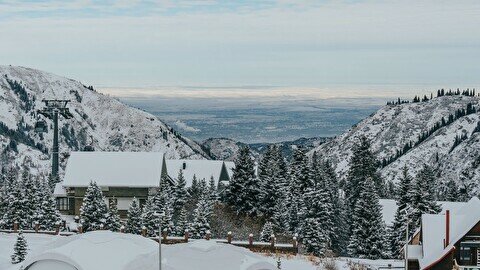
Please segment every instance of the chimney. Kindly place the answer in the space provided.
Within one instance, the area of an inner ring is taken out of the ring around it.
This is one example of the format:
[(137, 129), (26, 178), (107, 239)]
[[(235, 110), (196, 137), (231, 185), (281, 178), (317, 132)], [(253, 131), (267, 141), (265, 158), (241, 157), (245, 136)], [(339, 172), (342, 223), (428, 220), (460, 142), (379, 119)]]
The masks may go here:
[(183, 162), (183, 170), (187, 169), (186, 168), (186, 162)]
[(446, 230), (445, 247), (447, 247), (450, 243), (450, 238), (449, 240), (450, 236), (450, 211), (448, 210), (446, 210)]

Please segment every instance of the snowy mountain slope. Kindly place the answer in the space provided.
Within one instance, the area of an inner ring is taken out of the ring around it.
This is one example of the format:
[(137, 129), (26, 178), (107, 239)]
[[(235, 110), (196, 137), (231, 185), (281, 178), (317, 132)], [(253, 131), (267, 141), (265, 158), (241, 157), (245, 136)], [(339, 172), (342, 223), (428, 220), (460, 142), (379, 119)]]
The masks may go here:
[(235, 160), (237, 154), (240, 147), (244, 146), (245, 144), (226, 138), (210, 138), (202, 142), (203, 147), (209, 152), (212, 157), (218, 160), (227, 160), (231, 161)]
[[(360, 136), (365, 136), (371, 140), (373, 150), (380, 161), (395, 155), (397, 151), (402, 149), (407, 142), (418, 142), (419, 136), (428, 132), (436, 123), (441, 122), (442, 118), (448, 119), (450, 113), (454, 115), (457, 110), (466, 108), (468, 103), (472, 103), (477, 109), (477, 113), (462, 116), (450, 123), (436, 130), (417, 145), (413, 145), (411, 149), (382, 168), (381, 173), (387, 179), (394, 180), (402, 167), (406, 164), (413, 176), (425, 164), (429, 164), (438, 169), (439, 176), (443, 181), (451, 179), (463, 181), (461, 175), (466, 173), (471, 174), (466, 182), (477, 183), (480, 179), (480, 171), (478, 159), (480, 155), (480, 132), (472, 134), (480, 119), (480, 97), (460, 96), (444, 96), (432, 99), (426, 102), (410, 103), (398, 105), (388, 105), (383, 107), (369, 117), (354, 126), (350, 130), (328, 142), (314, 149), (320, 152), (334, 162), (338, 176), (345, 177), (348, 170), (348, 163), (351, 157), (351, 150), (354, 143)], [(460, 136), (466, 134), (467, 138), (453, 149), (456, 134)]]
[(79, 150), (93, 141), (93, 145), (97, 150), (106, 151), (160, 151), (165, 152), (168, 158), (186, 158), (201, 159), (209, 156), (194, 142), (181, 136), (156, 117), (148, 113), (128, 106), (111, 97), (98, 93), (91, 87), (87, 88), (80, 82), (37, 70), (22, 67), (6, 66), (0, 66), (0, 126), (0, 151), (2, 155), (0, 159), (0, 166), (12, 161), (17, 164), (29, 162), (41, 172), (46, 172), (50, 163), (48, 154), (51, 148), (53, 134), (51, 121), (47, 119), (48, 127), (48, 132), (44, 134), (35, 133), (33, 129), (36, 121), (44, 118), (36, 115), (36, 111), (43, 107), (42, 99), (70, 99), (69, 108), (74, 117), (69, 120), (60, 118), (59, 125), (60, 149), (60, 158), (63, 165), (70, 150)]

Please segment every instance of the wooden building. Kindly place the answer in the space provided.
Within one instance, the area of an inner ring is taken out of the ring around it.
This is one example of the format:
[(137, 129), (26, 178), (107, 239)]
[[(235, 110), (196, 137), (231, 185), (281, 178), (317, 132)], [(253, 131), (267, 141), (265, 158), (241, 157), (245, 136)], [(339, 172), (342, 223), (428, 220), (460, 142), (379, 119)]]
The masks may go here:
[(422, 214), (421, 227), (410, 240), (408, 247), (409, 270), (439, 270), (462, 269), (460, 270), (480, 269), (480, 200), (474, 197), (462, 207), (458, 209), (447, 210), (444, 214)]
[(161, 179), (174, 184), (181, 169), (187, 183), (187, 187), (191, 185), (194, 176), (199, 180), (204, 179), (208, 182), (213, 176), (216, 186), (220, 183), (228, 183), (232, 174), (233, 162), (229, 162), (210, 160), (166, 160), (163, 153), (155, 152), (72, 152), (68, 160), (63, 181), (55, 186), (54, 195), (57, 201), (57, 206), (61, 213), (69, 215), (78, 215), (87, 188), (91, 181), (95, 181), (102, 190), (105, 197), (107, 205), (114, 199), (121, 216), (125, 217), (131, 201), (136, 198), (142, 206), (149, 195), (154, 194), (158, 189)]

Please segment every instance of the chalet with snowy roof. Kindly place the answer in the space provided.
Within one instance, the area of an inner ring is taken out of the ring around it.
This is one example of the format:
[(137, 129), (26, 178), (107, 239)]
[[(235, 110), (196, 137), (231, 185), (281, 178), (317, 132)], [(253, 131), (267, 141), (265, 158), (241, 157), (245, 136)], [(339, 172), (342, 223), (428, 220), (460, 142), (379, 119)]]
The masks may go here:
[(91, 181), (95, 181), (102, 190), (107, 200), (107, 206), (112, 199), (116, 202), (120, 215), (124, 217), (133, 198), (137, 198), (142, 206), (149, 195), (157, 191), (161, 179), (174, 184), (180, 170), (183, 171), (188, 188), (191, 184), (194, 175), (199, 180), (204, 179), (208, 182), (212, 176), (216, 184), (228, 182), (232, 174), (233, 162), (229, 162), (210, 160), (166, 160), (163, 153), (155, 152), (72, 152), (68, 160), (63, 181), (56, 185), (54, 192), (57, 202), (57, 206), (62, 213), (70, 215), (78, 215), (87, 188)]
[(190, 160), (182, 159), (178, 160), (166, 160), (166, 164), (168, 176), (176, 181), (180, 170), (181, 170), (186, 181), (186, 187), (191, 187), (194, 177), (198, 180), (205, 180), (208, 182), (212, 177), (214, 180), (216, 186), (220, 183), (228, 183), (233, 175), (233, 169), (235, 166), (234, 162), (225, 161), (217, 160)]
[(408, 255), (409, 269), (412, 270), (420, 269), (425, 270), (476, 269), (480, 269), (480, 200), (475, 197), (461, 207), (457, 208), (447, 209), (444, 213), (438, 214), (422, 214), (421, 226), (411, 239), (408, 246)]

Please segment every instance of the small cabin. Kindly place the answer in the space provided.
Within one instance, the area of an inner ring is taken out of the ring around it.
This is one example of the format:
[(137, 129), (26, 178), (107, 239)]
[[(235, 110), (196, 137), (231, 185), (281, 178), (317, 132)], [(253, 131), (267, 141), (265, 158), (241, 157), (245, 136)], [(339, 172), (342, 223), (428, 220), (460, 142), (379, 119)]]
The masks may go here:
[(410, 270), (430, 270), (461, 269), (465, 270), (474, 269), (480, 269), (480, 201), (476, 196), (460, 208), (447, 209), (443, 214), (423, 214), (422, 216), (420, 229), (415, 232), (408, 245), (408, 261)]

